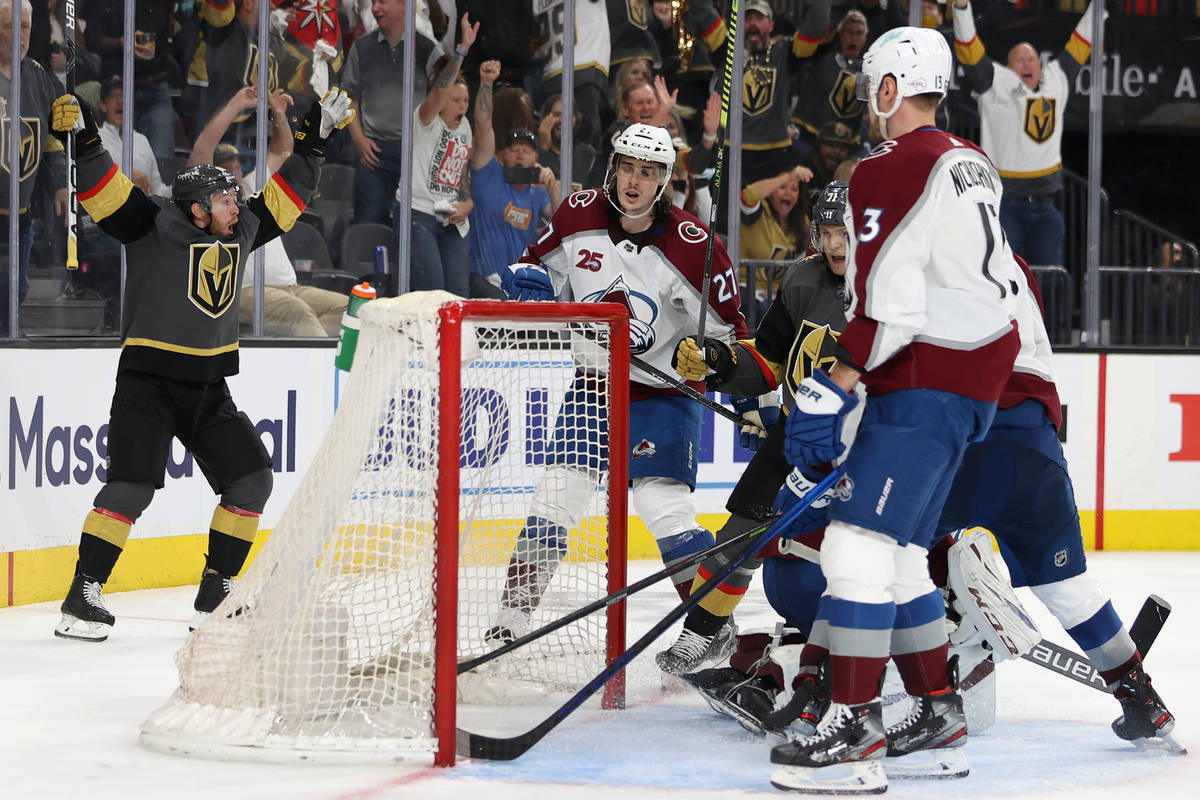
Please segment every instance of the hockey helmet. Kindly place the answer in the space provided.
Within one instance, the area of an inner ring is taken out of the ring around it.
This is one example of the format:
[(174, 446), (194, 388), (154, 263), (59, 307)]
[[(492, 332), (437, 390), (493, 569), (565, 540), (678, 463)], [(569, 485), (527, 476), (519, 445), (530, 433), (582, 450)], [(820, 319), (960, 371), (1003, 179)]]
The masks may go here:
[[(652, 212), (662, 198), (676, 160), (676, 150), (670, 134), (665, 128), (639, 123), (634, 123), (612, 138), (613, 151), (609, 158), (604, 184), (605, 194), (609, 201), (618, 212), (628, 217), (639, 218)], [(617, 165), (622, 155), (659, 165), (658, 188), (654, 203), (644, 212), (634, 215), (627, 213), (615, 198), (615, 178)]]
[(236, 179), (229, 171), (211, 164), (197, 164), (183, 170), (176, 176), (172, 191), (172, 201), (190, 216), (192, 203), (198, 203), (206, 213), (211, 213), (211, 198), (214, 193), (221, 191), (232, 191), (238, 204), (242, 204), (241, 190)]
[(820, 237), (820, 228), (824, 225), (845, 226), (844, 217), (847, 205), (848, 183), (844, 181), (834, 181), (823, 188), (812, 206), (811, 219), (811, 242), (814, 249), (818, 252), (823, 252)]
[[(934, 94), (944, 97), (949, 88), (953, 61), (949, 46), (943, 35), (935, 30), (906, 26), (889, 30), (874, 42), (863, 57), (861, 72), (856, 82), (856, 95), (859, 100), (869, 101), (872, 111), (884, 120), (890, 118), (899, 107), (901, 98), (926, 94)], [(894, 106), (885, 113), (877, 107), (876, 93), (884, 78), (889, 75), (893, 76), (898, 88), (899, 98)]]

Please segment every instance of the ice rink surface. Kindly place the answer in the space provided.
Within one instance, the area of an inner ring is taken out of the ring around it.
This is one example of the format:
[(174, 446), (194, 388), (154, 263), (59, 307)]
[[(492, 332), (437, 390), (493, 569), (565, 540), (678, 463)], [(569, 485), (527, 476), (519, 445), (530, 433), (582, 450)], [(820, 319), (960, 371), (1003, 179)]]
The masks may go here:
[[(5, 798), (85, 798), (89, 800), (253, 798), (437, 798), (441, 800), (672, 798), (782, 796), (769, 786), (768, 744), (710, 711), (697, 694), (665, 692), (651, 655), (674, 640), (674, 630), (634, 662), (629, 673), (629, 708), (607, 713), (592, 705), (579, 710), (521, 758), (511, 762), (462, 762), (452, 770), (399, 766), (266, 765), (185, 759), (149, 752), (138, 744), (138, 724), (171, 694), (178, 682), (172, 656), (185, 638), (194, 587), (113, 594), (106, 599), (118, 622), (108, 643), (71, 643), (51, 635), (59, 616), (56, 602), (0, 610), (0, 795)], [(1192, 798), (1200, 796), (1200, 751), (1186, 758), (1141, 751), (1114, 737), (1108, 726), (1119, 710), (1114, 699), (1025, 661), (1008, 661), (998, 668), (998, 722), (966, 746), (972, 774), (963, 780), (892, 783), (888, 794), (900, 797), (1023, 798)], [(1169, 601), (1175, 608), (1146, 662), (1155, 686), (1177, 718), (1176, 739), (1196, 749), (1200, 708), (1200, 637), (1196, 636), (1200, 596), (1200, 553), (1089, 553), (1089, 563), (1128, 624), (1152, 591)], [(630, 599), (630, 643), (669, 611), (677, 599), (666, 582)], [(756, 583), (737, 613), (742, 628), (774, 624)], [(1063, 631), (1027, 591), (1020, 593), (1047, 638), (1076, 650)], [(630, 581), (658, 569), (656, 562), (631, 563)]]

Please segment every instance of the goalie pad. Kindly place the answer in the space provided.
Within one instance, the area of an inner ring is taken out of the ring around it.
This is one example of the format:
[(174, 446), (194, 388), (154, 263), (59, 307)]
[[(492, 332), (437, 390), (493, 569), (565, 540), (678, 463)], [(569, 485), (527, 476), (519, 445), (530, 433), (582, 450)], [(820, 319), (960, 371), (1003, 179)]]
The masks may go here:
[(963, 617), (963, 624), (951, 636), (951, 644), (967, 643), (977, 632), (992, 650), (996, 661), (1019, 658), (1029, 652), (1043, 637), (1018, 599), (994, 556), (990, 535), (980, 527), (955, 535), (957, 540), (947, 551), (951, 606)]

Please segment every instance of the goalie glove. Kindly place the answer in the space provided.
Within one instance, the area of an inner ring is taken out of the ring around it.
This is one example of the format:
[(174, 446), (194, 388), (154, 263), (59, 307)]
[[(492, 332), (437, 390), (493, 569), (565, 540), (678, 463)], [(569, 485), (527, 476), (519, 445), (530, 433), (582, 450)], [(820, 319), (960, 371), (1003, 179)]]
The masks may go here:
[(76, 147), (80, 152), (93, 147), (102, 146), (96, 126), (88, 106), (80, 101), (76, 95), (65, 94), (53, 100), (50, 117), (51, 132), (66, 148), (68, 135), (74, 134)]
[(784, 452), (791, 465), (802, 467), (832, 462), (846, 450), (841, 434), (845, 419), (858, 403), (857, 398), (841, 389), (824, 371), (818, 370), (798, 384), (795, 394), (796, 406), (788, 416)]
[(555, 299), (554, 288), (548, 273), (543, 267), (521, 263), (517, 263), (501, 271), (501, 282), (503, 290), (510, 300), (525, 301), (550, 301)]
[(741, 426), (739, 433), (739, 444), (744, 448), (753, 452), (757, 452), (768, 431), (779, 421), (781, 414), (778, 396), (775, 392), (770, 392), (755, 398), (733, 397), (731, 403), (734, 409), (751, 424)]
[(685, 379), (690, 381), (705, 380), (712, 384), (724, 383), (732, 374), (737, 362), (737, 355), (731, 346), (720, 340), (708, 337), (704, 339), (703, 349), (699, 348), (694, 337), (685, 337), (679, 341), (672, 357), (672, 368)]
[(350, 109), (350, 97), (343, 91), (335, 87), (328, 90), (319, 101), (314, 102), (299, 124), (295, 133), (294, 152), (307, 156), (324, 157), (324, 145), (334, 130), (344, 128), (354, 117), (356, 112)]

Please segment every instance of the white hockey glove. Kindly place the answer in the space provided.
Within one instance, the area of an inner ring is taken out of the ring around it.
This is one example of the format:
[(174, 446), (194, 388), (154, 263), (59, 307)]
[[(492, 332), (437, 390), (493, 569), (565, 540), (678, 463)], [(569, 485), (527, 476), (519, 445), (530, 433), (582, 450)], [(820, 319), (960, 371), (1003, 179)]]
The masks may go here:
[(324, 140), (336, 129), (342, 129), (352, 120), (356, 112), (350, 109), (351, 100), (346, 92), (336, 87), (331, 87), (322, 97), (320, 102), (321, 112), (320, 130), (319, 135)]
[(555, 299), (554, 287), (548, 273), (543, 267), (522, 263), (517, 263), (501, 271), (502, 289), (511, 300), (524, 301), (551, 301)]
[(952, 644), (966, 643), (978, 633), (992, 650), (996, 661), (1019, 658), (1030, 651), (1043, 638), (996, 562), (990, 535), (981, 528), (974, 528), (963, 534), (947, 551), (949, 576), (948, 583), (952, 594), (951, 605), (963, 617), (963, 624), (950, 636)]
[(756, 452), (769, 431), (781, 418), (781, 410), (777, 392), (769, 392), (755, 398), (733, 397), (731, 403), (734, 409), (751, 424), (741, 426), (739, 433), (739, 443), (743, 448)]

